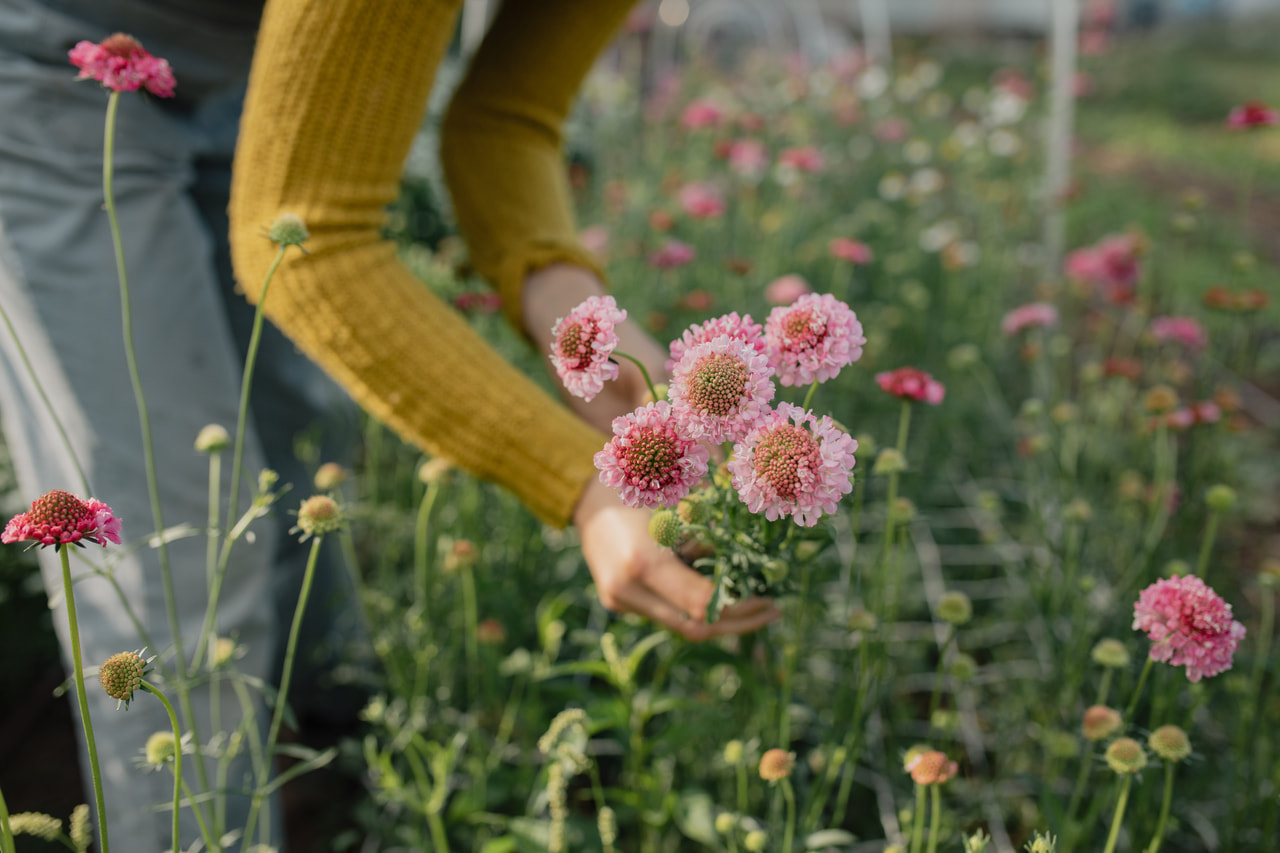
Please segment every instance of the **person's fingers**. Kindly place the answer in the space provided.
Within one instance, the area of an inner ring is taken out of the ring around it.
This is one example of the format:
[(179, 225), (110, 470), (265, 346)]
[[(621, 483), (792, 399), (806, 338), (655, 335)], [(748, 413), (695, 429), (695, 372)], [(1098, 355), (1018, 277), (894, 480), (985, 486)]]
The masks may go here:
[(685, 612), (699, 619), (703, 618), (714, 590), (712, 582), (707, 578), (683, 563), (671, 551), (665, 551), (647, 567), (641, 581), (658, 595)]
[(745, 618), (752, 617), (766, 610), (777, 611), (776, 603), (771, 599), (760, 597), (752, 597), (724, 609), (721, 614), (721, 618)]
[(701, 642), (714, 635), (711, 627), (700, 616), (692, 617), (646, 587), (638, 583), (633, 583), (618, 592), (617, 598), (623, 609), (637, 614), (666, 627), (694, 642)]
[[(780, 617), (781, 611), (771, 602), (766, 602), (763, 606), (743, 612), (733, 613), (733, 608), (728, 608), (723, 612), (718, 620), (709, 626), (712, 636), (738, 635), (752, 632), (764, 627)], [(752, 599), (752, 601), (764, 601), (761, 599)]]

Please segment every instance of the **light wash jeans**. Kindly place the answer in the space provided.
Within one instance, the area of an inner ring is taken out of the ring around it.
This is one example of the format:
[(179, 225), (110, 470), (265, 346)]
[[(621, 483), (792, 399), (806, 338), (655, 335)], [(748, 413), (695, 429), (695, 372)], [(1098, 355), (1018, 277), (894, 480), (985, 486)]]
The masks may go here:
[[(173, 647), (157, 551), (146, 543), (154, 528), (144, 469), (140, 427), (122, 341), (121, 301), (101, 182), (106, 91), (93, 81), (78, 81), (65, 53), (78, 39), (100, 40), (112, 31), (48, 9), (35, 0), (0, 0), (0, 301), (37, 376), (33, 380), (8, 330), (0, 328), (0, 415), (25, 502), (55, 488), (82, 494), (82, 483), (36, 385), (47, 395), (89, 480), (92, 495), (110, 505), (122, 521), (126, 545), (72, 553), (74, 576), (90, 574), (80, 555), (109, 568), (170, 673)], [(149, 409), (164, 525), (204, 528), (208, 510), (208, 458), (195, 452), (192, 444), (201, 427), (216, 422), (233, 431), (252, 309), (234, 289), (226, 241), (226, 211), (231, 161), (248, 58), (243, 41), (152, 15), (145, 1), (112, 2), (134, 10), (126, 26), (159, 56), (167, 48), (182, 91), (185, 67), (194, 69), (184, 102), (165, 103), (143, 93), (121, 94), (115, 142), (115, 195), (127, 260), (136, 354)], [(293, 486), (270, 518), (257, 520), (252, 541), (237, 544), (220, 601), (218, 631), (243, 649), (238, 670), (268, 683), (276, 677), (308, 550), (286, 532), (295, 519), (287, 512), (312, 493), (311, 472), (295, 457), (294, 438), (303, 429), (319, 434), (323, 460), (347, 463), (358, 426), (350, 400), (268, 323), (257, 363), (239, 507), (245, 509), (258, 472), (268, 466)], [(166, 773), (143, 773), (135, 765), (149, 734), (170, 728), (166, 714), (156, 698), (140, 694), (126, 711), (91, 681), (87, 688), (105, 782), (110, 837), (118, 850), (154, 853), (170, 848), (172, 778)], [(360, 691), (325, 692), (339, 650), (364, 637), (335, 541), (329, 541), (313, 595), (290, 699), (300, 715), (352, 715)], [(102, 578), (89, 577), (75, 586), (85, 666), (143, 645), (115, 590)], [(207, 604), (205, 537), (196, 534), (169, 543), (183, 649), (190, 660)], [(192, 692), (202, 742), (208, 743), (215, 703), (223, 731), (239, 726), (242, 710), (225, 683), (215, 695), (207, 685)], [(40, 549), (40, 567), (52, 601), (60, 601), (60, 560), (52, 549)], [(66, 609), (59, 603), (53, 616), (69, 667)], [(232, 796), (227, 826), (242, 825), (247, 799)], [(234, 765), (226, 786), (244, 789), (248, 762)], [(181, 846), (189, 847), (199, 830), (187, 811)], [(184, 777), (198, 791), (194, 757), (187, 756)], [(224, 455), (223, 493), (230, 479), (230, 453)], [(166, 43), (166, 27), (180, 39)]]

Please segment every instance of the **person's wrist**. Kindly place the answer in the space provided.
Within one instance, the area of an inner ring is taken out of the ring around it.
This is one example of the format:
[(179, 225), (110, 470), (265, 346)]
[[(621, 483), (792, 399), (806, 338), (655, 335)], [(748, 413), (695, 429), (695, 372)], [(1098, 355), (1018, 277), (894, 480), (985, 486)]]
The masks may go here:
[(607, 291), (602, 281), (589, 269), (566, 263), (557, 263), (532, 272), (526, 277), (522, 291), (522, 312), (527, 334), (543, 349), (549, 348), (552, 338), (552, 329), (557, 320), (569, 314), (571, 310), (591, 296), (604, 295)]

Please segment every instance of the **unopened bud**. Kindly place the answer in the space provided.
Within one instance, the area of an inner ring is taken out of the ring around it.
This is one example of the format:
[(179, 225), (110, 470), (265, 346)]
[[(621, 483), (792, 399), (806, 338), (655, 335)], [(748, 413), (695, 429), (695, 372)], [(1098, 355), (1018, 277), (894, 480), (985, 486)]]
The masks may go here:
[(739, 740), (735, 739), (728, 742), (725, 746), (723, 752), (723, 757), (726, 764), (732, 765), (736, 765), (742, 760), (744, 753), (744, 748), (743, 743)]
[(1216, 512), (1226, 512), (1233, 508), (1237, 499), (1235, 491), (1227, 485), (1218, 484), (1209, 488), (1206, 495), (1206, 502), (1210, 509)]
[(198, 434), (194, 444), (196, 451), (205, 454), (211, 454), (223, 452), (229, 448), (231, 444), (230, 436), (226, 429), (218, 424), (209, 424), (202, 428)]
[(111, 656), (100, 666), (99, 675), (102, 687), (109, 696), (123, 702), (127, 708), (136, 691), (140, 688), (147, 669), (147, 663), (138, 652), (122, 652)]
[(350, 478), (350, 472), (337, 462), (326, 462), (319, 467), (314, 476), (313, 482), (316, 489), (323, 492), (333, 491)]
[(655, 511), (650, 517), (648, 528), (651, 538), (660, 545), (667, 548), (675, 547), (680, 542), (682, 524), (676, 513), (668, 509)]
[(293, 531), (301, 531), (303, 541), (312, 536), (322, 536), (340, 529), (343, 523), (341, 510), (334, 499), (326, 495), (315, 495), (304, 500), (298, 511), (298, 522)]
[(1131, 738), (1122, 737), (1111, 743), (1105, 753), (1105, 759), (1113, 771), (1120, 775), (1137, 773), (1147, 765), (1147, 756), (1141, 745)]
[(1099, 641), (1093, 648), (1091, 654), (1092, 660), (1102, 666), (1115, 669), (1127, 667), (1130, 662), (1130, 653), (1121, 641), (1110, 638), (1106, 638)]
[(778, 748), (767, 750), (762, 756), (759, 767), (759, 775), (763, 780), (772, 782), (781, 780), (789, 776), (795, 766), (795, 754)]
[(284, 246), (299, 246), (308, 239), (310, 235), (302, 218), (296, 214), (290, 213), (283, 213), (277, 218), (268, 231), (268, 235), (271, 240)]
[(965, 593), (957, 591), (948, 591), (938, 600), (937, 615), (944, 621), (955, 626), (965, 625), (972, 617), (972, 606), (971, 601)]
[(1148, 744), (1159, 757), (1168, 762), (1178, 762), (1188, 757), (1191, 751), (1189, 740), (1184, 730), (1175, 725), (1166, 725), (1158, 728), (1149, 735)]
[(904, 456), (894, 448), (886, 448), (880, 451), (873, 466), (872, 473), (878, 476), (885, 476), (906, 471), (907, 465)]
[(1082, 733), (1087, 740), (1095, 742), (1105, 739), (1116, 732), (1121, 727), (1122, 721), (1120, 713), (1114, 709), (1101, 705), (1093, 705), (1084, 712), (1082, 726)]
[(175, 758), (177, 750), (175, 738), (171, 731), (157, 731), (150, 736), (145, 743), (144, 752), (145, 761), (151, 765), (160, 766)]

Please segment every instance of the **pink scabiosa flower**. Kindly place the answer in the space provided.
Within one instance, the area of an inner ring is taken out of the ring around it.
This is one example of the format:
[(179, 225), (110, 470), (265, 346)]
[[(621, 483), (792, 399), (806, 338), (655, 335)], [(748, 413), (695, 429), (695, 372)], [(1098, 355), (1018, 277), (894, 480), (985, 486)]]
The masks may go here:
[(787, 274), (776, 279), (766, 286), (764, 293), (766, 301), (772, 305), (783, 306), (790, 305), (802, 296), (813, 293), (813, 289), (804, 278), (796, 274)]
[(775, 366), (779, 382), (785, 386), (799, 386), (834, 378), (841, 368), (859, 360), (865, 340), (863, 329), (854, 312), (845, 304), (829, 294), (806, 294), (788, 306), (774, 308), (765, 322), (765, 339), (770, 362)]
[(1159, 580), (1141, 592), (1134, 608), (1133, 628), (1145, 632), (1152, 643), (1150, 658), (1177, 666), (1186, 666), (1187, 676), (1192, 683), (1216, 675), (1231, 668), (1233, 655), (1245, 633), (1245, 626), (1232, 618), (1232, 608), (1197, 576), (1185, 575)]
[(709, 450), (685, 433), (669, 402), (657, 401), (613, 420), (614, 438), (593, 457), (601, 482), (617, 490), (624, 503), (633, 507), (674, 507), (708, 472)]
[(81, 70), (77, 78), (98, 80), (103, 86), (116, 92), (136, 91), (141, 87), (159, 97), (173, 97), (176, 82), (168, 62), (164, 59), (152, 56), (135, 38), (121, 33), (117, 33), (98, 43), (80, 41), (68, 53), (71, 63)]
[(694, 130), (715, 127), (719, 125), (724, 117), (724, 111), (712, 101), (705, 99), (699, 99), (688, 104), (682, 112), (681, 123), (687, 130)]
[(764, 143), (755, 139), (747, 138), (734, 141), (730, 144), (727, 155), (729, 164), (732, 171), (739, 176), (754, 179), (759, 178), (767, 168), (769, 160), (768, 153)]
[(1132, 301), (1137, 281), (1141, 273), (1140, 255), (1142, 248), (1141, 237), (1131, 233), (1107, 236), (1091, 247), (1082, 248), (1069, 253), (1064, 262), (1064, 270), (1068, 277), (1090, 286), (1103, 288), (1109, 300), (1119, 305)]
[(943, 401), (945, 394), (945, 387), (928, 373), (912, 367), (904, 367), (876, 374), (876, 382), (883, 391), (903, 399), (938, 405)]
[(106, 545), (108, 541), (120, 544), (121, 524), (107, 504), (95, 499), (83, 500), (62, 490), (53, 490), (33, 501), (29, 510), (13, 517), (6, 525), (0, 537), (0, 542), (8, 544), (29, 540), (34, 545), (58, 547), (73, 544), (81, 545), (85, 541)]
[(1028, 328), (1052, 327), (1058, 325), (1059, 317), (1056, 307), (1049, 303), (1037, 302), (1024, 305), (1014, 309), (1007, 313), (1002, 320), (1001, 326), (1002, 332), (1006, 337), (1011, 337)]
[(694, 260), (696, 253), (693, 247), (678, 240), (670, 239), (648, 257), (648, 264), (660, 270), (673, 270), (687, 265)]
[(828, 415), (818, 419), (802, 408), (786, 403), (781, 403), (734, 447), (728, 466), (734, 488), (752, 513), (762, 513), (771, 521), (790, 515), (801, 526), (814, 526), (822, 515), (835, 513), (841, 496), (850, 493), (857, 441), (837, 428)]
[(1153, 319), (1150, 328), (1153, 337), (1160, 342), (1175, 341), (1190, 350), (1202, 350), (1207, 344), (1207, 335), (1200, 323), (1194, 317), (1184, 316), (1166, 316)]
[(843, 237), (832, 238), (828, 245), (828, 251), (831, 257), (857, 265), (869, 264), (874, 258), (874, 254), (869, 246), (859, 241)]
[(619, 341), (615, 326), (626, 319), (626, 311), (618, 308), (613, 296), (592, 296), (576, 307), (565, 317), (557, 321), (554, 327), (551, 360), (557, 374), (570, 393), (590, 402), (603, 388), (603, 382), (618, 378), (618, 365), (609, 359)]
[(821, 171), (825, 164), (825, 159), (820, 151), (816, 147), (807, 145), (786, 148), (779, 153), (778, 162), (779, 166), (788, 167), (806, 173), (816, 173)]
[(1226, 120), (1227, 128), (1234, 131), (1241, 131), (1273, 126), (1280, 124), (1280, 112), (1259, 101), (1252, 101), (1235, 107), (1230, 111)]
[(711, 219), (721, 216), (725, 210), (725, 203), (720, 193), (713, 185), (703, 182), (695, 182), (684, 185), (678, 193), (679, 201), (685, 213), (690, 216), (697, 219)]
[(691, 325), (680, 338), (672, 341), (669, 346), (670, 357), (665, 366), (668, 371), (672, 370), (687, 350), (722, 336), (726, 336), (749, 344), (755, 352), (763, 354), (766, 350), (762, 327), (748, 315), (739, 316), (736, 311), (726, 315), (708, 320), (703, 323)]
[(773, 372), (766, 356), (748, 343), (726, 334), (699, 344), (685, 351), (673, 368), (669, 394), (673, 410), (688, 434), (697, 439), (714, 443), (741, 440), (768, 412), (775, 390), (771, 377)]

